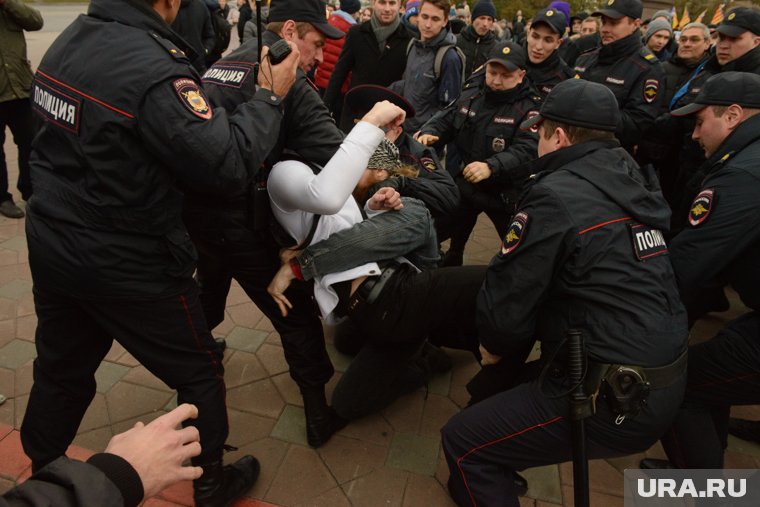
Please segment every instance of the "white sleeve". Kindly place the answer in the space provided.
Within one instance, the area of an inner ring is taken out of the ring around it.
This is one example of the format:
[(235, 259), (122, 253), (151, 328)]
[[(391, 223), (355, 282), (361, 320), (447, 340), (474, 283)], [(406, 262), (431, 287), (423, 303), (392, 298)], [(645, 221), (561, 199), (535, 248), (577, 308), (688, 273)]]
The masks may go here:
[[(267, 186), (272, 201), (285, 212), (299, 210), (322, 215), (332, 215), (339, 211), (350, 196), (365, 170), (370, 157), (381, 141), (384, 135), (382, 130), (367, 122), (360, 122), (352, 130), (342, 143), (339, 149), (319, 174), (314, 175), (309, 168), (299, 162), (287, 161), (276, 164), (269, 177)], [(302, 166), (301, 170), (293, 170), (296, 165)]]

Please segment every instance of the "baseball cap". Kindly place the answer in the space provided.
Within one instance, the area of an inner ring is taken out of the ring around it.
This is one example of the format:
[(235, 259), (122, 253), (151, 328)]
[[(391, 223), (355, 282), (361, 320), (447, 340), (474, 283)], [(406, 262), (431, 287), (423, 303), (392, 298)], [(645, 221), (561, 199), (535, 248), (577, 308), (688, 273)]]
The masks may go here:
[(513, 42), (508, 42), (497, 44), (489, 51), (486, 63), (495, 63), (504, 66), (510, 71), (526, 68), (526, 54), (524, 49), (519, 45)]
[(322, 0), (272, 0), (270, 6), (268, 22), (280, 22), (291, 20), (298, 22), (307, 22), (311, 24), (326, 37), (330, 39), (339, 39), (344, 37), (345, 35), (342, 31), (328, 23), (326, 13), (326, 3)]
[(618, 19), (627, 16), (634, 19), (640, 19), (643, 13), (643, 5), (641, 0), (607, 0), (603, 3), (601, 8), (592, 13), (592, 16), (603, 15), (614, 19)]
[(671, 112), (672, 116), (686, 116), (697, 112), (710, 105), (719, 105), (726, 106), (737, 104), (743, 107), (760, 109), (760, 75), (751, 73), (730, 71), (717, 74), (708, 79), (694, 102)]
[(717, 31), (731, 37), (737, 37), (742, 35), (745, 31), (749, 31), (756, 35), (760, 35), (760, 11), (747, 7), (736, 7), (730, 11), (723, 20), (717, 27)]
[(345, 104), (351, 112), (354, 118), (361, 118), (378, 102), (385, 100), (390, 102), (404, 110), (407, 118), (415, 117), (415, 109), (404, 97), (384, 87), (376, 85), (359, 85), (349, 90), (344, 97)]
[(568, 79), (557, 84), (548, 95), (542, 105), (539, 114), (521, 123), (521, 129), (527, 130), (540, 124), (544, 119), (548, 119), (567, 124), (591, 129), (615, 132), (621, 117), (617, 100), (612, 92), (604, 85), (580, 79)]
[(545, 23), (553, 31), (559, 35), (563, 35), (567, 26), (567, 22), (564, 15), (561, 11), (550, 8), (548, 8), (537, 12), (533, 19), (530, 26), (534, 26), (539, 23)]

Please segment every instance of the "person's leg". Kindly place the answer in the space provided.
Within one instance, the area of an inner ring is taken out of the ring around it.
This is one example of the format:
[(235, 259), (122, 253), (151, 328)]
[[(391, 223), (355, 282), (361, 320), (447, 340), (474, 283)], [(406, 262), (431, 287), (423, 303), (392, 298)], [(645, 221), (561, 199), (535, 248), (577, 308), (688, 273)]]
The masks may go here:
[(10, 102), (10, 114), (8, 118), (8, 125), (13, 135), (14, 142), (18, 148), (18, 167), (19, 171), (17, 187), (21, 194), (23, 200), (28, 200), (32, 194), (32, 187), (30, 177), (29, 162), (29, 158), (31, 151), (31, 147), (35, 132), (31, 107), (29, 99), (21, 99)]
[(449, 248), (444, 257), (442, 265), (446, 267), (459, 266), (463, 265), (463, 256), (466, 244), (477, 222), (479, 211), (470, 207), (463, 202), (458, 209), (452, 215), (452, 220), (450, 244)]
[(96, 385), (94, 374), (113, 342), (108, 334), (72, 300), (36, 289), (34, 295), (36, 312), (38, 321), (35, 338), (37, 357), (34, 362), (34, 380), (21, 429), (21, 441), (35, 471), (62, 455), (73, 440), (86, 410), (95, 395)]
[(751, 312), (731, 322), (712, 339), (689, 348), (688, 384), (685, 399), (673, 424), (663, 437), (662, 442), (670, 461), (679, 468), (722, 468), (728, 428), (729, 407), (733, 405), (756, 404), (760, 402), (760, 316), (755, 312)]
[(0, 153), (2, 156), (0, 159), (0, 203), (1, 203), (13, 198), (8, 191), (8, 170), (5, 157), (4, 146), (6, 138), (6, 127), (11, 120), (12, 110), (12, 105), (8, 102), (0, 102)]

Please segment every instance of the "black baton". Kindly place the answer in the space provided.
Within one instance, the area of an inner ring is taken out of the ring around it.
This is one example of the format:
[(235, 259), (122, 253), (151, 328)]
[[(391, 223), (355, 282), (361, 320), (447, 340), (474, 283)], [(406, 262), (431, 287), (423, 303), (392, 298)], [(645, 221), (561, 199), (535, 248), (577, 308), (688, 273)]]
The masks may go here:
[(568, 354), (568, 374), (571, 385), (575, 386), (571, 394), (571, 409), (573, 469), (575, 507), (589, 507), (588, 465), (585, 442), (585, 423), (584, 419), (590, 415), (589, 398), (584, 389), (583, 382), (585, 375), (585, 358), (583, 337), (580, 331), (576, 329), (567, 330)]

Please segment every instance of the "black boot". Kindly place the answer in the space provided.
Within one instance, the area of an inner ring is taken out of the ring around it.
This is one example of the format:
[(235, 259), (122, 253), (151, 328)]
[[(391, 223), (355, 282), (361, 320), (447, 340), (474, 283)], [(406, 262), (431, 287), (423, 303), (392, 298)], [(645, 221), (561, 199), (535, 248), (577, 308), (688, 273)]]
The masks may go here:
[(756, 421), (736, 418), (730, 418), (728, 425), (728, 432), (732, 435), (736, 437), (749, 442), (760, 443), (760, 421)]
[(301, 389), (301, 393), (303, 398), (306, 423), (307, 442), (311, 447), (318, 448), (325, 444), (331, 437), (336, 432), (345, 427), (348, 421), (338, 416), (332, 407), (328, 406), (326, 399), (325, 392), (323, 387), (306, 387)]
[(208, 464), (201, 465), (203, 469), (203, 474), (200, 478), (193, 481), (195, 507), (229, 507), (239, 498), (252, 488), (259, 475), (260, 467), (258, 460), (254, 456), (247, 455), (233, 464), (224, 466), (221, 459)]

